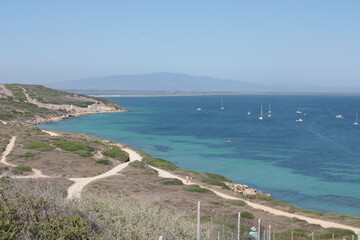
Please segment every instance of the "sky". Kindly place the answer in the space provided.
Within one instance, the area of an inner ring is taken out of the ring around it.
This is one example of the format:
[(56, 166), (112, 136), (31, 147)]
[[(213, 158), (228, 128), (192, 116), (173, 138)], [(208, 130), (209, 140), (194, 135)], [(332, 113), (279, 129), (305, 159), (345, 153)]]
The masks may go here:
[(360, 0), (300, 0), (296, 1), (264, 0), (245, 1), (239, 0), (133, 0), (129, 1), (95, 0), (34, 0), (30, 1), (18, 0), (0, 0), (0, 82), (42, 83), (71, 80), (80, 78), (121, 74), (138, 74), (158, 72), (168, 72), (183, 73), (269, 85), (320, 87), (325, 85), (332, 87), (360, 87)]

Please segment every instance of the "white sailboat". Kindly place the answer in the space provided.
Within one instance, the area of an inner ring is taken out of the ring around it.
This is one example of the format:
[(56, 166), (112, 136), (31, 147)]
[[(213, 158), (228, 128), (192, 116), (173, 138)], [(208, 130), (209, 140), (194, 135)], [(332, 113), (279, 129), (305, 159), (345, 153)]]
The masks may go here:
[(271, 104), (269, 104), (269, 108), (267, 117), (270, 118), (272, 117), (271, 112), (272, 114), (271, 109)]
[(251, 108), (249, 104), (249, 110), (247, 114), (250, 115), (251, 115)]
[(200, 108), (197, 108), (197, 110), (198, 112), (203, 110), (201, 109), (203, 108), (198, 107)]
[(259, 120), (263, 120), (263, 105), (261, 105), (261, 114), (259, 118)]
[(360, 125), (359, 124), (358, 119), (358, 112), (356, 112), (356, 120), (353, 124), (356, 126)]
[(225, 109), (223, 105), (223, 99), (221, 99), (221, 105), (220, 109), (223, 110)]
[(300, 123), (304, 121), (304, 120), (300, 118), (296, 120), (296, 122), (300, 122)]

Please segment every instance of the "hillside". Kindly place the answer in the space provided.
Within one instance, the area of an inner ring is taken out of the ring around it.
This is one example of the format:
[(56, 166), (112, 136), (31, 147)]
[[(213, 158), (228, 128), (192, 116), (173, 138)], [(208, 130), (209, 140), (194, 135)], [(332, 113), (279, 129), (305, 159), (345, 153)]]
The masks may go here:
[(176, 91), (193, 92), (191, 91), (200, 92), (235, 92), (260, 91), (265, 89), (264, 87), (249, 83), (240, 81), (226, 80), (203, 76), (195, 76), (186, 74), (174, 73), (153, 73), (149, 74), (129, 75), (120, 75), (97, 77), (87, 78), (76, 80), (52, 83), (45, 84), (46, 86), (57, 89), (86, 90), (115, 90), (138, 91)]
[(116, 103), (111, 100), (91, 97), (83, 95), (68, 93), (54, 90), (38, 85), (10, 84), (0, 84), (0, 120), (5, 121), (14, 121), (18, 122), (25, 121), (29, 123), (33, 123), (50, 120), (54, 118), (66, 118), (83, 114), (109, 112), (124, 111), (124, 109)]

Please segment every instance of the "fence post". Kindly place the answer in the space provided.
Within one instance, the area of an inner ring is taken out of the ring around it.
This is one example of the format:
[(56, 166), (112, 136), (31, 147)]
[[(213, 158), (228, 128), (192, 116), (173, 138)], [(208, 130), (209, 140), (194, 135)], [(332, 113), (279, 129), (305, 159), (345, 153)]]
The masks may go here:
[(218, 231), (218, 238), (216, 239), (220, 240), (220, 231)]
[(293, 231), (291, 231), (291, 240), (295, 239), (293, 237)]
[(163, 236), (161, 236), (160, 235), (159, 240), (163, 240)]
[(271, 225), (269, 225), (269, 235), (268, 240), (271, 240)]
[(240, 240), (240, 232), (241, 224), (240, 226), (241, 220), (241, 212), (239, 212), (238, 215), (238, 224), (237, 222), (238, 227), (237, 236), (237, 240)]
[(314, 232), (312, 232), (311, 236), (312, 238), (310, 239), (314, 240)]
[(197, 205), (197, 240), (201, 240), (201, 234), (200, 227), (201, 229), (200, 222), (200, 217), (201, 219), (200, 210), (200, 200)]
[(257, 240), (260, 240), (261, 231), (260, 227), (261, 221), (262, 220), (258, 219), (258, 230), (257, 234), (258, 232), (257, 236)]

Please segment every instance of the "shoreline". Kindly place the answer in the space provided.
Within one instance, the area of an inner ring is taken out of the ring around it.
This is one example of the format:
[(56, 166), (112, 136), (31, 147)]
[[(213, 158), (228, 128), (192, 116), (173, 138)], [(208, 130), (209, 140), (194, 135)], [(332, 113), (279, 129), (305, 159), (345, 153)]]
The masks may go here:
[(106, 111), (94, 112), (81, 112), (75, 113), (65, 114), (58, 116), (52, 116), (47, 118), (43, 118), (41, 117), (34, 120), (29, 120), (25, 121), (25, 124), (28, 125), (36, 125), (41, 123), (52, 122), (62, 121), (67, 119), (84, 116), (86, 115), (97, 114), (110, 113), (123, 112), (127, 112), (129, 111), (125, 109), (123, 110)]
[[(248, 202), (249, 200), (246, 199), (246, 196), (250, 196), (248, 195), (242, 194), (238, 194), (236, 191), (231, 190), (232, 193), (237, 196), (243, 200)], [(257, 203), (252, 201), (249, 202), (256, 206), (261, 206), (264, 208), (271, 206), (271, 204), (269, 205), (261, 203)], [(76, 117), (85, 115), (89, 114), (106, 113), (112, 113), (110, 112), (93, 112), (91, 113), (82, 113), (71, 117)], [(291, 216), (289, 215), (294, 215), (292, 213), (277, 209), (278, 208), (273, 208), (274, 210), (279, 212), (283, 212), (288, 215), (286, 216), (289, 217)], [(310, 217), (306, 217), (306, 215), (298, 215), (305, 218), (317, 219), (321, 221), (325, 221), (327, 220), (322, 220), (318, 218)], [(68, 118), (64, 118), (64, 119), (55, 120), (51, 121), (45, 121), (37, 123), (50, 122), (61, 121), (66, 119)], [(119, 111), (113, 111), (116, 112), (128, 112), (128, 110), (121, 110)], [(295, 206), (298, 208), (302, 210), (307, 210), (309, 209), (305, 209)], [(265, 194), (260, 194), (256, 196), (263, 196), (267, 194)], [(256, 189), (252, 189), (261, 193), (263, 193), (262, 192)], [(104, 138), (104, 140), (112, 141), (114, 140), (111, 140)], [(351, 217), (357, 218), (359, 217), (348, 215)], [(357, 228), (354, 226), (348, 226), (351, 227), (354, 229)], [(234, 184), (236, 185), (240, 185), (242, 184), (236, 183)], [(292, 205), (290, 203), (285, 202), (283, 203), (288, 204)], [(341, 215), (343, 215), (345, 214), (339, 213), (337, 214)], [(271, 192), (270, 194), (270, 198), (275, 199), (271, 197)], [(116, 142), (116, 143), (121, 144), (123, 143)], [(89, 134), (87, 135), (94, 136), (90, 134)], [(245, 198), (244, 198), (240, 196), (244, 196)], [(360, 232), (360, 228), (356, 230), (359, 230)], [(186, 170), (188, 169), (184, 169), (182, 170)], [(280, 201), (278, 200), (274, 199), (277, 201)], [(256, 209), (260, 209), (262, 208), (258, 208)], [(59, 118), (54, 118), (57, 119)], [(326, 214), (328, 213), (323, 213)]]

